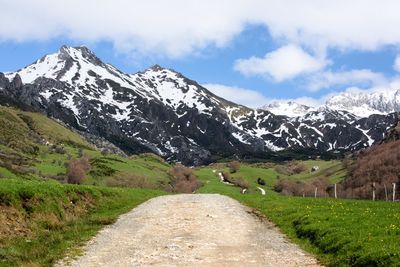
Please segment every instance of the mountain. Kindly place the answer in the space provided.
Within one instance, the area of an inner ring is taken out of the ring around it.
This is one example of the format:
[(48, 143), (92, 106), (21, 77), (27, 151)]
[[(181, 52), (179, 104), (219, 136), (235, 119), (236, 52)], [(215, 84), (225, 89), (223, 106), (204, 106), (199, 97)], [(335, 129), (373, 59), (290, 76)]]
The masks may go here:
[(341, 110), (345, 110), (350, 112), (358, 116), (362, 117), (366, 117), (373, 114), (387, 114), (400, 111), (400, 90), (386, 90), (388, 91), (371, 92), (373, 93), (365, 92), (344, 92), (339, 94), (332, 97), (326, 102), (326, 106), (332, 109)]
[(71, 47), (63, 46), (58, 52), (43, 57), (32, 64), (13, 73), (0, 74), (0, 104), (9, 104), (26, 109), (44, 112), (49, 116), (57, 119), (83, 133), (103, 138), (129, 154), (145, 152), (153, 152), (167, 159), (193, 165), (208, 163), (223, 157), (264, 157), (276, 150), (310, 151), (314, 154), (352, 150), (366, 147), (383, 138), (383, 134), (396, 120), (397, 114), (381, 115), (373, 115), (367, 118), (359, 118), (346, 111), (338, 111), (327, 108), (309, 112), (303, 116), (291, 118), (274, 114), (266, 110), (249, 108), (230, 102), (215, 95), (194, 81), (173, 70), (163, 68), (157, 65), (135, 74), (126, 74), (109, 64), (104, 63), (86, 47)]
[(295, 117), (302, 116), (306, 114), (311, 111), (315, 111), (315, 108), (314, 108), (291, 101), (286, 102), (282, 101), (275, 101), (273, 102), (265, 105), (261, 107), (260, 108), (260, 109), (267, 110), (274, 114), (278, 115), (282, 115), (290, 117)]
[[(387, 90), (383, 91), (371, 92), (353, 91), (340, 93), (329, 98), (324, 105), (320, 106), (323, 108), (325, 107), (333, 110), (341, 110), (349, 112), (359, 117), (369, 117), (370, 115), (377, 114), (383, 115), (395, 112), (400, 112), (400, 90)], [(315, 111), (317, 108), (310, 107), (291, 101), (286, 102), (284, 101), (276, 101), (261, 107), (261, 109), (267, 110), (278, 115), (284, 115), (290, 117), (295, 117), (302, 116), (311, 111)]]

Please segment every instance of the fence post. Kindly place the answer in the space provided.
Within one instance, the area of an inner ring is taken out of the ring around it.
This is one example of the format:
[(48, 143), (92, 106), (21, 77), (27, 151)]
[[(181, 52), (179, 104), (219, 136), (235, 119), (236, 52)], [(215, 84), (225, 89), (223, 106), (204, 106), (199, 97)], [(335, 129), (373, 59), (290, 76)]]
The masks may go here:
[(384, 184), (385, 196), (386, 201), (388, 201), (388, 195), (387, 188), (386, 184)]
[(375, 183), (374, 181), (372, 185), (373, 189), (373, 191), (372, 194), (373, 192), (372, 196), (372, 200), (375, 201)]
[(317, 193), (318, 189), (319, 188), (315, 187), (315, 195), (314, 193), (316, 199), (317, 196)]
[(395, 200), (396, 186), (396, 183), (393, 183), (393, 203)]
[(335, 182), (334, 187), (334, 196), (336, 200), (337, 198), (337, 185)]

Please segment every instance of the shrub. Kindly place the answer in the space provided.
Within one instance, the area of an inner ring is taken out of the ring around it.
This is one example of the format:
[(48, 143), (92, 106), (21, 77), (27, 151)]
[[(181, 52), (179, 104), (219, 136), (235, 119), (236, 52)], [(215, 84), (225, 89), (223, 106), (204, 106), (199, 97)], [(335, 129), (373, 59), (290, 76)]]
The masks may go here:
[(229, 168), (231, 173), (236, 173), (240, 168), (240, 162), (238, 161), (233, 161), (229, 163), (228, 162), (228, 166)]
[(266, 185), (266, 184), (265, 180), (259, 177), (258, 179), (257, 177), (257, 183), (260, 185), (264, 185), (262, 186)]
[(225, 182), (228, 182), (234, 184), (235, 181), (234, 180), (231, 176), (230, 173), (226, 172), (222, 172), (222, 175)]
[(329, 196), (328, 192), (329, 184), (329, 179), (325, 177), (321, 177), (316, 180), (305, 182), (282, 179), (278, 180), (278, 181), (274, 187), (275, 191), (279, 192), (285, 195), (300, 196), (314, 196), (315, 192), (315, 188), (317, 188), (317, 197), (325, 197)]
[(90, 169), (90, 162), (88, 157), (84, 156), (79, 159), (71, 160), (68, 165), (67, 172), (67, 182), (73, 184), (81, 184), (85, 178), (86, 174)]
[(200, 182), (198, 181), (196, 176), (194, 174), (192, 169), (188, 168), (181, 164), (176, 164), (174, 168), (170, 171), (170, 173), (172, 177), (171, 185), (174, 191), (180, 193), (191, 193), (201, 186)]
[(243, 177), (239, 177), (235, 179), (235, 185), (239, 186), (242, 189), (247, 189), (249, 188), (249, 184), (247, 180), (246, 181)]
[(53, 146), (53, 149), (55, 153), (61, 154), (65, 154), (66, 152), (65, 148), (62, 146), (56, 145), (58, 146)]
[(275, 169), (277, 172), (281, 174), (291, 176), (289, 175), (297, 174), (301, 173), (307, 170), (306, 166), (303, 163), (295, 161), (291, 161), (291, 162), (284, 163), (286, 164), (276, 166)]
[(365, 150), (360, 151), (356, 160), (352, 165), (345, 161), (343, 165), (348, 167), (349, 175), (342, 183), (345, 197), (356, 198), (371, 199), (373, 189), (371, 184), (375, 183), (376, 199), (385, 199), (388, 194), (392, 193), (392, 183), (400, 183), (400, 140), (373, 146)]

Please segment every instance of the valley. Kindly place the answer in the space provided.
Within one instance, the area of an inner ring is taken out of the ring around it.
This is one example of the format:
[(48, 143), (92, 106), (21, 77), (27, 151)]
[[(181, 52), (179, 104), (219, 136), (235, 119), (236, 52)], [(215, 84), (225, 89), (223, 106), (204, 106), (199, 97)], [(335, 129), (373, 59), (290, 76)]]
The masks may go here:
[[(209, 200), (216, 210), (225, 208), (218, 201), (246, 210), (252, 214), (250, 223), (226, 232), (227, 240), (231, 231), (244, 232), (257, 218), (265, 222), (259, 227), (266, 237), (278, 235), (280, 241), (268, 241), (293, 248), (285, 239), (293, 242), (296, 253), (308, 252), (323, 266), (395, 266), (400, 264), (398, 186), (399, 146), (398, 105), (388, 98), (376, 94), (368, 101), (363, 94), (346, 103), (340, 99), (353, 99), (348, 95), (334, 98), (325, 106), (315, 109), (292, 102), (285, 104), (276, 103), (262, 109), (254, 109), (233, 103), (215, 95), (203, 86), (175, 71), (157, 65), (135, 74), (123, 73), (111, 65), (104, 63), (88, 48), (63, 46), (57, 53), (47, 55), (28, 66), (14, 72), (0, 73), (0, 226), (0, 266), (52, 266), (64, 259), (74, 260), (85, 254), (85, 245), (109, 224), (112, 229), (125, 216), (136, 213), (136, 207), (141, 204), (145, 206), (158, 196), (166, 207), (155, 214), (148, 214), (148, 221), (164, 221), (165, 227), (179, 229), (184, 226), (196, 235), (199, 212)], [(256, 264), (266, 263), (257, 245), (254, 251), (247, 251)], [(191, 209), (190, 224), (174, 213), (174, 208), (183, 212)], [(272, 250), (277, 262), (288, 262), (282, 250)], [(350, 103), (365, 103), (367, 112), (356, 113)], [(159, 223), (145, 230), (149, 233), (166, 230)], [(226, 221), (218, 219), (216, 227), (226, 227)], [(240, 262), (244, 254), (234, 255), (224, 251)], [(193, 209), (186, 205), (188, 200), (197, 203)], [(182, 199), (183, 203), (171, 202), (162, 199)], [(242, 236), (249, 243), (260, 241), (254, 236), (249, 240)], [(202, 255), (212, 263), (214, 256)], [(172, 226), (168, 220), (176, 215)], [(210, 240), (198, 238), (207, 245)], [(240, 221), (241, 215), (230, 219)], [(167, 244), (172, 237), (166, 234)]]
[[(180, 172), (198, 180), (194, 186), (196, 194), (221, 194), (232, 198), (252, 208), (272, 222), (293, 242), (317, 257), (321, 264), (334, 266), (341, 265), (357, 266), (374, 265), (388, 266), (398, 264), (400, 258), (397, 237), (400, 233), (398, 222), (399, 206), (392, 202), (364, 200), (336, 199), (319, 191), (319, 195), (314, 199), (314, 187), (303, 197), (285, 196), (277, 192), (277, 184), (282, 180), (310, 183), (326, 176), (330, 185), (345, 180), (348, 175), (348, 170), (341, 160), (304, 160), (280, 162), (243, 161), (232, 165), (230, 160), (213, 163), (207, 166), (199, 166), (188, 169), (177, 169), (175, 164), (166, 162), (155, 154), (144, 154), (127, 157), (99, 150), (85, 138), (41, 114), (2, 107), (0, 115), (2, 126), (0, 197), (3, 227), (0, 232), (0, 265), (32, 264), (50, 266), (66, 255), (73, 258), (82, 253), (82, 245), (106, 225), (113, 223), (119, 215), (128, 211), (135, 206), (155, 196), (180, 193), (193, 187), (178, 186)], [(89, 158), (90, 168), (78, 185), (67, 184), (69, 163), (84, 156)], [(224, 173), (234, 185), (229, 185), (221, 182), (218, 173)], [(262, 195), (258, 188), (264, 189), (266, 194)], [(246, 188), (246, 193), (242, 195), (241, 188)], [(317, 165), (317, 170), (311, 171)]]

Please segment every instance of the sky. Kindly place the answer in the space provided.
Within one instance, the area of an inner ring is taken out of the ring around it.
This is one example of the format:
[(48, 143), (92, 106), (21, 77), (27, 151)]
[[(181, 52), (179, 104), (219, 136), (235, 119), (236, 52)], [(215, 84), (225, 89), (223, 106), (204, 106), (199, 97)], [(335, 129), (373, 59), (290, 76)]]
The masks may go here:
[(13, 71), (28, 65), (44, 55), (55, 52), (63, 45), (75, 46), (84, 45), (91, 49), (98, 57), (127, 73), (134, 73), (156, 64), (173, 69), (198, 82), (216, 94), (234, 102), (253, 107), (259, 107), (273, 101), (293, 101), (312, 106), (320, 106), (332, 95), (345, 91), (375, 91), (400, 88), (400, 2), (389, 0), (322, 1), (318, 0), (174, 0), (87, 0), (83, 1), (75, 0), (0, 0), (0, 72)]

